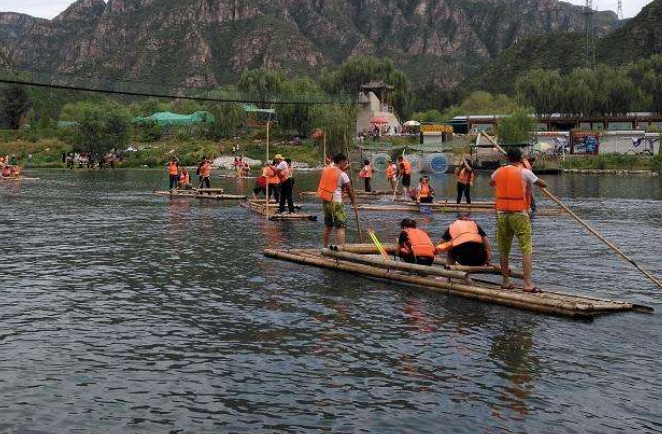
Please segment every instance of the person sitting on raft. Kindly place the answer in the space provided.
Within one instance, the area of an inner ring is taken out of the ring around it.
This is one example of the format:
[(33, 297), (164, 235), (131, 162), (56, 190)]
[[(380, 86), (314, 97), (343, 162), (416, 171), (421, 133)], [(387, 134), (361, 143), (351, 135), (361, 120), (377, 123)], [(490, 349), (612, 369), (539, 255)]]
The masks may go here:
[(483, 229), (473, 220), (469, 214), (458, 214), (456, 221), (452, 222), (445, 232), (442, 238), (445, 242), (437, 246), (438, 251), (447, 252), (447, 265), (453, 265), (457, 264), (469, 266), (480, 266), (489, 264), (492, 257), (491, 245), (487, 236)]
[(11, 166), (7, 165), (5, 165), (2, 170), (2, 175), (1, 173), (2, 178), (10, 178), (14, 175), (12, 175), (12, 170)]
[(412, 192), (414, 193), (413, 198), (418, 204), (423, 203), (431, 203), (434, 201), (435, 191), (430, 184), (430, 179), (427, 175), (420, 178), (417, 188)]
[(406, 218), (401, 221), (402, 232), (399, 237), (397, 251), (404, 262), (409, 263), (423, 265), (432, 265), (434, 261), (434, 257), (438, 252), (427, 233), (417, 227), (416, 221), (412, 219)]
[(190, 175), (184, 167), (179, 175), (178, 184), (178, 188), (180, 189), (187, 190), (191, 190), (193, 187), (191, 183), (191, 179)]

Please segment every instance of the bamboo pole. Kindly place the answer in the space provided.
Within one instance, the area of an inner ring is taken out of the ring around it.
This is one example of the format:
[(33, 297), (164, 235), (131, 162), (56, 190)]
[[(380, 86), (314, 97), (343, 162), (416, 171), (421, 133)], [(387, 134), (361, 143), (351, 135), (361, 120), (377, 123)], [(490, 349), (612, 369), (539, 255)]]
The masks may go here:
[[(267, 248), (264, 252), (265, 256), (308, 265), (312, 265), (341, 271), (362, 276), (404, 283), (444, 292), (453, 295), (539, 312), (573, 317), (590, 318), (602, 312), (591, 302), (578, 297), (572, 302), (559, 300), (545, 295), (545, 293), (533, 294), (511, 290), (491, 289), (440, 281), (432, 279), (396, 273), (370, 266), (324, 258), (308, 254), (296, 254)], [(619, 305), (624, 310), (632, 309), (632, 305)]]
[(487, 134), (485, 132), (481, 132), (481, 133), (497, 150), (504, 155), (506, 155), (506, 151), (493, 139)]
[(323, 130), (323, 160), (322, 165), (323, 167), (327, 165), (327, 141), (326, 132), (327, 131)]
[(336, 259), (369, 265), (389, 270), (396, 270), (419, 274), (446, 277), (457, 279), (464, 279), (467, 273), (456, 271), (447, 270), (443, 268), (439, 267), (430, 266), (393, 261), (386, 261), (382, 259), (378, 259), (372, 258), (368, 255), (363, 255), (352, 253), (335, 251), (324, 248), (321, 252), (322, 256), (331, 257)]
[(623, 252), (614, 244), (599, 233), (567, 207), (563, 202), (554, 195), (546, 188), (542, 188), (543, 193), (556, 203), (576, 220), (581, 225), (604, 243), (622, 258), (631, 264), (641, 272), (659, 288), (662, 289), (662, 283), (654, 276), (649, 272), (640, 266), (632, 259)]
[[(268, 122), (267, 120), (266, 131), (266, 164), (269, 164), (270, 158), (269, 160), (270, 130), (270, 114)], [(267, 178), (265, 188), (265, 203), (269, 202), (269, 183)], [(269, 217), (269, 211), (267, 206), (265, 215), (268, 221)]]
[[(474, 274), (483, 274), (502, 275), (501, 267), (497, 265), (487, 266), (476, 266), (454, 265), (447, 265), (446, 267), (450, 270), (462, 271), (467, 273)], [(509, 273), (509, 277), (522, 278), (523, 276), (523, 272), (514, 270), (511, 269)]]

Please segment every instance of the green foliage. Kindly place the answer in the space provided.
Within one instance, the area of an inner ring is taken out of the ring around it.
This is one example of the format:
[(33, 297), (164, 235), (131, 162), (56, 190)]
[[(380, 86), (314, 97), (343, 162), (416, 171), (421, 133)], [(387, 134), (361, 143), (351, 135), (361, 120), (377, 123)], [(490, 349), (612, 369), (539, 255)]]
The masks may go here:
[(441, 122), (446, 120), (442, 114), (442, 113), (435, 109), (431, 109), (424, 112), (417, 112), (412, 114), (412, 119), (416, 120), (420, 122)]
[(393, 61), (387, 58), (379, 58), (371, 56), (350, 56), (341, 66), (332, 69), (324, 68), (319, 78), (320, 85), (326, 92), (334, 94), (359, 94), (362, 85), (374, 80), (383, 82), (394, 87), (388, 97), (396, 112), (405, 117), (411, 113), (413, 98), (410, 88), (409, 81), (405, 73), (395, 67)]
[[(287, 104), (278, 108), (278, 120), (281, 127), (286, 130), (293, 130), (303, 137), (307, 137), (310, 135), (312, 122), (311, 115), (312, 109), (310, 105), (298, 104)], [(317, 83), (309, 78), (286, 80), (282, 85), (282, 92), (286, 95), (322, 95), (323, 92)]]
[(517, 102), (508, 96), (503, 94), (494, 95), (483, 91), (474, 91), (461, 102), (459, 106), (450, 106), (443, 112), (442, 117), (445, 120), (451, 119), (455, 116), (460, 115), (509, 114), (517, 110), (518, 106)]
[(30, 96), (25, 87), (16, 85), (8, 85), (0, 88), (0, 125), (4, 125), (11, 129), (16, 129), (20, 128), (21, 120), (30, 108), (31, 104)]
[(231, 138), (237, 135), (245, 120), (245, 112), (240, 104), (229, 103), (219, 104), (208, 105), (207, 110), (211, 113), (216, 122), (206, 124), (205, 136), (210, 139), (214, 140), (218, 140), (222, 138)]
[(511, 144), (528, 143), (530, 133), (534, 128), (533, 120), (528, 110), (520, 108), (516, 110), (509, 116), (500, 120), (497, 125), (497, 135), (501, 144)]
[(152, 120), (148, 120), (141, 123), (137, 128), (137, 139), (142, 142), (147, 142), (145, 143), (154, 142), (160, 140), (163, 136), (163, 129), (156, 121)]
[(662, 156), (650, 157), (625, 154), (609, 153), (611, 154), (602, 154), (594, 156), (566, 156), (562, 166), (566, 169), (587, 169), (610, 170), (662, 170)]
[(319, 128), (326, 132), (327, 138), (327, 153), (332, 154), (340, 152), (346, 152), (349, 146), (350, 140), (354, 136), (356, 121), (356, 109), (354, 105), (349, 105), (333, 104), (335, 105), (315, 106), (311, 111), (312, 128)]
[(266, 101), (274, 94), (280, 93), (283, 87), (284, 79), (281, 73), (276, 71), (259, 68), (260, 69), (244, 70), (237, 85), (239, 91), (249, 94), (251, 98), (257, 99), (261, 101)]
[(559, 96), (562, 90), (561, 77), (558, 70), (553, 70), (533, 69), (522, 75), (517, 81), (515, 86), (517, 94), (528, 104), (534, 107), (538, 114), (549, 115), (558, 111), (560, 99)]
[(172, 107), (170, 103), (154, 98), (148, 98), (137, 101), (133, 103), (128, 107), (130, 114), (134, 117), (148, 117), (157, 112), (162, 112), (171, 111)]
[(123, 148), (128, 144), (130, 133), (130, 123), (131, 119), (128, 109), (118, 104), (107, 103), (103, 104), (82, 103), (66, 105), (63, 109), (63, 116), (65, 120), (74, 121), (78, 123), (74, 140), (75, 150), (93, 152), (102, 154), (114, 148)]

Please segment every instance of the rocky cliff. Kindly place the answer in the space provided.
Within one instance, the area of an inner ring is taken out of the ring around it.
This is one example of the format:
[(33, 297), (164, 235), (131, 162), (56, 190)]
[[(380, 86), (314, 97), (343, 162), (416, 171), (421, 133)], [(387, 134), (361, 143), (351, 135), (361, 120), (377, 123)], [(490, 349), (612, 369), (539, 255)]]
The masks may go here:
[[(516, 41), (529, 36), (558, 31), (580, 31), (583, 27), (582, 8), (554, 0), (177, 0), (78, 0), (52, 21), (13, 13), (0, 13), (0, 43), (4, 44), (16, 64), (80, 74), (117, 77), (200, 86), (208, 86), (232, 81), (246, 68), (261, 67), (276, 68), (288, 74), (315, 74), (324, 66), (338, 64), (352, 54), (372, 54), (390, 56), (407, 71), (414, 82), (428, 82), (451, 87), (480, 65), (493, 58)], [(617, 26), (616, 15), (610, 12), (597, 13), (599, 33), (606, 33)]]

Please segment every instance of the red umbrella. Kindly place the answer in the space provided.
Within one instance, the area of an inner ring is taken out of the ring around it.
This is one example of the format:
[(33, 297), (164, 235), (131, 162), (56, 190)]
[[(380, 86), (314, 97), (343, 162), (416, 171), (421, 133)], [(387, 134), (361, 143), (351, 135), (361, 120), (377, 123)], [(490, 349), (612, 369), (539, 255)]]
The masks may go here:
[(387, 124), (388, 122), (385, 117), (375, 116), (377, 117), (373, 117), (370, 123), (375, 124)]

